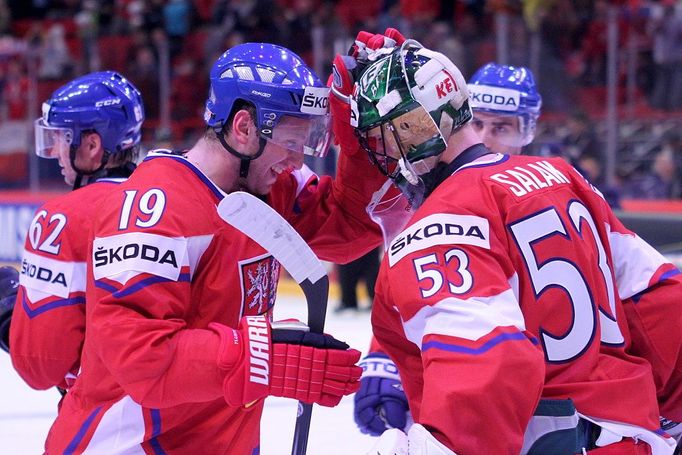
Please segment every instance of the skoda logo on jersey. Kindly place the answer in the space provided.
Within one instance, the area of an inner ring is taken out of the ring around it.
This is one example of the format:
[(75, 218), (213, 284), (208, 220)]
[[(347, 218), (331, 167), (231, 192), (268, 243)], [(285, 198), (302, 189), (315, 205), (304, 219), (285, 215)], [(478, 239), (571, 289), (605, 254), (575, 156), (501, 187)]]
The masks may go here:
[(520, 92), (516, 90), (483, 85), (469, 84), (468, 87), (470, 94), (470, 103), (473, 108), (479, 108), (513, 112), (518, 110), (520, 101)]
[(52, 271), (51, 269), (35, 265), (30, 263), (25, 259), (22, 262), (21, 274), (37, 280), (66, 287), (67, 285), (64, 273), (57, 271)]
[(28, 292), (37, 291), (65, 298), (73, 291), (72, 287), (74, 282), (74, 269), (82, 264), (83, 270), (86, 264), (66, 261), (49, 258), (26, 251), (24, 251), (21, 267), (20, 276), (20, 284), (26, 288)]
[(117, 262), (121, 262), (130, 259), (138, 259), (145, 261), (162, 264), (168, 264), (176, 268), (178, 267), (177, 259), (174, 251), (170, 250), (161, 251), (157, 246), (135, 243), (129, 243), (124, 245), (109, 249), (99, 248), (94, 251), (94, 267), (99, 267)]
[(473, 245), (489, 249), (490, 245), (489, 236), (489, 222), (484, 218), (471, 215), (460, 215), (437, 213), (428, 216), (401, 232), (391, 243), (388, 250), (389, 258), (389, 263), (391, 267), (408, 254), (438, 245), (459, 244)]
[(174, 280), (178, 280), (181, 266), (186, 264), (187, 238), (171, 238), (154, 234), (140, 233), (135, 232), (100, 238), (95, 238), (93, 245), (93, 273), (96, 280), (107, 277), (112, 277), (127, 272), (132, 272), (133, 276), (142, 273), (146, 273)]

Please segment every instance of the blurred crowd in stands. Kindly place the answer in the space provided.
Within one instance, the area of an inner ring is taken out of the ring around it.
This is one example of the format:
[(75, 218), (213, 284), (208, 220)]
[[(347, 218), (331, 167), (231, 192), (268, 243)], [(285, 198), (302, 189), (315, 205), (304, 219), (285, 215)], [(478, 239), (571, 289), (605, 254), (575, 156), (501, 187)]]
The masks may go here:
[[(150, 147), (169, 142), (177, 149), (194, 140), (186, 134), (201, 124), (210, 63), (227, 48), (245, 41), (275, 42), (296, 51), (325, 79), (334, 53), (345, 51), (358, 30), (382, 31), (391, 26), (452, 58), (468, 78), (481, 65), (499, 58), (500, 30), (506, 31), (506, 63), (534, 68), (544, 102), (539, 132), (531, 153), (565, 156), (589, 174), (597, 185), (626, 197), (667, 199), (682, 197), (681, 177), (682, 159), (682, 0), (304, 0), (0, 0), (0, 122), (24, 120), (39, 114), (39, 103), (68, 79), (93, 70), (114, 69), (126, 75), (143, 93), (147, 118), (144, 141)], [(619, 114), (617, 182), (604, 182), (604, 126), (607, 76), (608, 12), (617, 11), (618, 57), (617, 73)], [(15, 164), (0, 162), (0, 187), (9, 186), (8, 168)], [(33, 99), (29, 96), (32, 80), (38, 81)], [(163, 124), (165, 104), (169, 124)]]

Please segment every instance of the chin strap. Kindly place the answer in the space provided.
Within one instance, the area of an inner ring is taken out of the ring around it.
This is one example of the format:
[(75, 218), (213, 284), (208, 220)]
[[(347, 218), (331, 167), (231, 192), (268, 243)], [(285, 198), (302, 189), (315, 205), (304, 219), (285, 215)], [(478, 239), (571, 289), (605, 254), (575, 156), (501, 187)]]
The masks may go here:
[(70, 163), (77, 175), (73, 187), (73, 191), (95, 180), (98, 175), (103, 171), (110, 155), (107, 151), (103, 152), (100, 165), (94, 171), (84, 171), (77, 166), (75, 162), (78, 147), (72, 145), (70, 146), (69, 157)]
[(227, 143), (224, 136), (222, 127), (214, 129), (217, 137), (222, 146), (231, 154), (240, 159), (239, 180), (239, 186), (242, 188), (246, 188), (246, 181), (251, 161), (261, 156), (267, 143), (266, 139), (259, 135), (259, 148), (256, 154), (252, 156), (245, 155), (239, 152)]

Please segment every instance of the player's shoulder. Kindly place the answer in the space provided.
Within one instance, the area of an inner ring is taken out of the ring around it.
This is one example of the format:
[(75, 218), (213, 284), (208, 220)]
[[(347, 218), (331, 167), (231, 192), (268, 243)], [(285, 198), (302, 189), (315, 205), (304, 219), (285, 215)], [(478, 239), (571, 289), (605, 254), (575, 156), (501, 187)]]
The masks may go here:
[(89, 218), (94, 210), (95, 212), (99, 204), (108, 194), (118, 186), (121, 181), (111, 181), (95, 182), (79, 189), (51, 198), (43, 204), (36, 210), (36, 214), (43, 213), (53, 214), (60, 213), (75, 218)]

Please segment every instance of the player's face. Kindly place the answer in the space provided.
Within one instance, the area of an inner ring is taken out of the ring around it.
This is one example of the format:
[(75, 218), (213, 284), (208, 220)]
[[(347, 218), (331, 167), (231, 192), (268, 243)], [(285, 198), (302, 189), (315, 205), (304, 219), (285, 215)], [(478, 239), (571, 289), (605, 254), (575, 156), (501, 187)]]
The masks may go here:
[(251, 162), (247, 179), (247, 185), (250, 192), (263, 195), (269, 193), (279, 174), (288, 170), (298, 169), (302, 168), (304, 155), (300, 142), (303, 125), (297, 124), (298, 119), (291, 118), (279, 123), (273, 133), (276, 141), (268, 140), (262, 155)]
[(498, 115), (474, 111), (474, 116), (472, 124), (485, 146), (495, 153), (499, 153), (512, 155), (516, 155), (521, 152), (523, 140), (520, 130), (519, 118), (511, 115)]
[[(93, 156), (88, 148), (95, 145), (88, 143), (87, 135), (84, 135), (80, 145), (76, 151), (75, 160), (75, 164), (78, 169), (86, 173), (94, 171), (100, 166), (100, 155)], [(77, 171), (73, 168), (70, 158), (70, 146), (57, 144), (54, 149), (55, 157), (57, 158), (66, 184), (73, 185), (78, 175)]]

